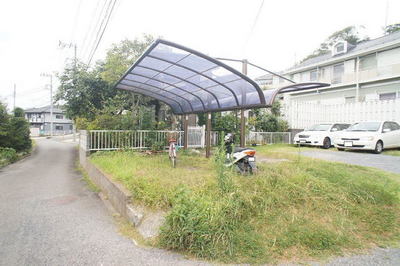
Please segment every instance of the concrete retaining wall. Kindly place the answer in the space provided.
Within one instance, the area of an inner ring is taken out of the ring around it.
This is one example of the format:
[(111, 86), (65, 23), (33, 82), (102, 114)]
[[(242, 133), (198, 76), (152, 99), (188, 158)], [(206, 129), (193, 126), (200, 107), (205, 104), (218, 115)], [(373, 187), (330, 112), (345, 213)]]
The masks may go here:
[(79, 158), (81, 166), (85, 169), (89, 177), (101, 190), (116, 211), (135, 226), (144, 238), (149, 238), (158, 235), (159, 228), (164, 221), (165, 213), (161, 211), (151, 212), (137, 204), (133, 204), (132, 194), (124, 187), (120, 184), (114, 181), (94, 165), (88, 158), (88, 153), (82, 149), (79, 149)]

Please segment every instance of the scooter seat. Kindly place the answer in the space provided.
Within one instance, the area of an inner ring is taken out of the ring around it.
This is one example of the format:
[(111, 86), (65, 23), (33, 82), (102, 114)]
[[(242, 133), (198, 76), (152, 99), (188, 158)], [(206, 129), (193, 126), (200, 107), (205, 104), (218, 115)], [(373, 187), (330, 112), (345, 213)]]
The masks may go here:
[(253, 150), (249, 148), (247, 148), (235, 147), (234, 152), (241, 152), (245, 150)]

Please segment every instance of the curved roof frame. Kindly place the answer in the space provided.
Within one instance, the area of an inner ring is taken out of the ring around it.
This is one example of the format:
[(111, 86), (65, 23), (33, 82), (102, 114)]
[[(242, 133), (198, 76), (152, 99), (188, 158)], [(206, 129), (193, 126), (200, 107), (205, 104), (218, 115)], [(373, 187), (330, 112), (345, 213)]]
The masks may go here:
[[(194, 50), (175, 43), (164, 40), (157, 39), (145, 52), (128, 70), (115, 85), (116, 88), (134, 92), (155, 98), (155, 94), (161, 96), (166, 104), (170, 105), (173, 112), (177, 114), (183, 114), (207, 112), (240, 109), (245, 109), (257, 107), (265, 107), (266, 102), (263, 91), (254, 81), (235, 69), (213, 58)], [(188, 53), (177, 61), (170, 60), (150, 53), (160, 44), (186, 52)], [(200, 71), (180, 62), (192, 55), (196, 56), (211, 66)], [(168, 68), (159, 69), (159, 66), (149, 66), (140, 63), (147, 58), (156, 60), (168, 64)], [(224, 82), (208, 73), (214, 70), (222, 70), (228, 73), (230, 79)], [(180, 105), (179, 111), (164, 100), (169, 99), (173, 102), (177, 102), (177, 98), (181, 99), (188, 103), (190, 109)], [(177, 67), (193, 74), (189, 76), (183, 77), (173, 73), (167, 72), (170, 67)], [(147, 75), (133, 72), (133, 70), (142, 68), (155, 73), (154, 75)], [(199, 79), (205, 80), (209, 83), (206, 87), (191, 79), (195, 76)], [(250, 92), (253, 98), (251, 103), (246, 102), (246, 96)], [(162, 88), (148, 82), (159, 82), (163, 86)], [(198, 102), (195, 109), (190, 99)], [(232, 101), (228, 101), (223, 97), (228, 97), (228, 92)], [(145, 89), (149, 87), (156, 89), (158, 91)], [(138, 77), (148, 80), (140, 81)], [(244, 83), (246, 87), (246, 91), (242, 88)], [(195, 92), (188, 88), (196, 88)], [(137, 82), (136, 86), (130, 82)], [(173, 78), (174, 82), (167, 81)], [(238, 83), (237, 88), (232, 87)], [(174, 93), (171, 88), (176, 89)], [(191, 98), (186, 98), (189, 94)], [(221, 101), (226, 105), (224, 107)], [(209, 105), (215, 105), (211, 108)], [(132, 75), (130, 79), (128, 75)], [(238, 84), (242, 81), (242, 85)], [(183, 85), (186, 87), (179, 87)], [(257, 94), (256, 98), (254, 92)]]

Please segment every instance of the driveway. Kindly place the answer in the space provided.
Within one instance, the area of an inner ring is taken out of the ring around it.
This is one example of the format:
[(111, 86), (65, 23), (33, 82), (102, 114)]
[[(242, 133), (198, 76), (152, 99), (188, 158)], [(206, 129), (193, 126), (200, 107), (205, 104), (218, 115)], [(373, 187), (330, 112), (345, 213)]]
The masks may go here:
[(376, 168), (391, 172), (400, 174), (400, 156), (394, 156), (379, 154), (374, 154), (363, 152), (357, 152), (339, 151), (331, 150), (309, 149), (310, 148), (305, 149), (301, 148), (300, 153), (304, 156), (320, 159), (351, 164)]
[(88, 190), (75, 169), (76, 151), (75, 144), (46, 139), (37, 139), (38, 146), (35, 154), (13, 165), (0, 169), (0, 265), (148, 265), (199, 265), (199, 262), (186, 260), (182, 256), (162, 250), (138, 247), (129, 239), (119, 234), (114, 219), (107, 211), (102, 202), (95, 193)]

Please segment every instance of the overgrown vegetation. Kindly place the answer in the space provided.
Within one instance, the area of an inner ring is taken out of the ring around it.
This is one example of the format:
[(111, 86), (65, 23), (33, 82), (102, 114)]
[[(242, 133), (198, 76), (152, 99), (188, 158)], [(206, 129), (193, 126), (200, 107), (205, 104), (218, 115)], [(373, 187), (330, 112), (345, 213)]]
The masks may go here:
[(239, 176), (223, 166), (223, 153), (216, 153), (214, 161), (208, 160), (196, 154), (186, 152), (179, 154), (178, 168), (172, 169), (166, 155), (148, 156), (133, 152), (119, 152), (97, 153), (91, 159), (96, 165), (122, 183), (132, 192), (136, 200), (149, 207), (170, 210), (157, 244), (168, 249), (178, 250), (202, 258), (228, 262), (247, 262), (252, 263), (275, 262), (285, 260), (304, 260), (309, 258), (339, 254), (345, 251), (370, 247), (375, 245), (384, 246), (400, 239), (400, 203), (399, 199), (400, 183), (400, 176), (369, 168), (304, 158), (296, 156), (296, 148), (277, 145), (258, 148), (258, 155), (276, 158), (289, 157), (289, 161), (273, 164), (259, 163), (260, 169), (259, 174), (249, 177)]
[(32, 142), (30, 136), (29, 123), (25, 119), (23, 110), (20, 108), (15, 108), (14, 112), (10, 116), (7, 112), (6, 106), (0, 102), (0, 168), (6, 165), (14, 162), (27, 153), (31, 150), (32, 146)]
[(97, 61), (94, 67), (89, 68), (89, 66), (81, 62), (71, 62), (65, 66), (64, 71), (57, 76), (61, 82), (55, 97), (56, 101), (65, 101), (64, 107), (69, 118), (73, 119), (76, 123), (77, 129), (87, 129), (92, 130), (101, 129), (120, 130), (124, 129), (128, 130), (139, 129), (158, 129), (173, 128), (176, 123), (176, 118), (171, 112), (167, 105), (157, 100), (141, 95), (114, 89), (114, 85), (125, 72), (153, 41), (154, 37), (149, 35), (145, 35), (141, 38), (137, 38), (133, 40), (124, 40), (117, 44), (113, 44), (108, 51), (105, 59)]

